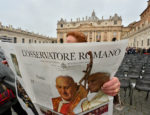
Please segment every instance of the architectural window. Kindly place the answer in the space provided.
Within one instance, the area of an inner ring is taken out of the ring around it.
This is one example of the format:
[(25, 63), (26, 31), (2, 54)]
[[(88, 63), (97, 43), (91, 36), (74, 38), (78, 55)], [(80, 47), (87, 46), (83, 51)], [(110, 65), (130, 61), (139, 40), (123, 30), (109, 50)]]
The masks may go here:
[(22, 37), (22, 43), (26, 42), (25, 41), (24, 37), (23, 39)]
[(17, 43), (17, 39), (18, 38), (14, 37), (14, 43)]
[(31, 43), (31, 39), (29, 39), (29, 43)]
[(118, 24), (117, 23), (116, 19), (114, 22), (114, 25)]
[(98, 35), (96, 35), (96, 39), (98, 39)]
[(147, 39), (147, 46), (149, 46), (150, 44), (150, 39)]
[(36, 43), (36, 39), (34, 42)]
[(60, 38), (60, 43), (63, 43), (63, 38)]
[(101, 40), (101, 35), (100, 34), (102, 33), (98, 32), (97, 31), (96, 40), (98, 42), (102, 41)]
[(112, 41), (116, 41), (116, 40), (115, 36), (112, 40)]
[(141, 42), (141, 46), (143, 46), (143, 39)]
[(63, 27), (63, 24), (61, 24), (61, 27)]
[(100, 42), (99, 35), (96, 35), (96, 42)]

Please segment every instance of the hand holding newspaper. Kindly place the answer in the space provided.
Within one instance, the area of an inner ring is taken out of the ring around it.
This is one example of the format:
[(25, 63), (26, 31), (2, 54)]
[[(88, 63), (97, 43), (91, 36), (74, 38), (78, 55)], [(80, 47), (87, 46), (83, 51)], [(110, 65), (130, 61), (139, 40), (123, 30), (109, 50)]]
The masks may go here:
[(16, 86), (17, 96), (19, 100), (22, 105), (30, 115), (32, 114), (39, 115), (37, 114), (53, 115), (62, 114), (66, 115), (81, 114), (94, 114), (111, 115), (113, 110), (113, 98), (103, 93), (101, 90), (102, 85), (110, 79), (116, 72), (118, 68), (121, 63), (124, 56), (127, 44), (127, 40), (121, 40), (123, 41), (100, 43), (87, 43), (65, 44), (17, 44), (1, 43), (2, 48), (5, 52), (6, 58), (11, 68), (14, 72), (16, 76)]

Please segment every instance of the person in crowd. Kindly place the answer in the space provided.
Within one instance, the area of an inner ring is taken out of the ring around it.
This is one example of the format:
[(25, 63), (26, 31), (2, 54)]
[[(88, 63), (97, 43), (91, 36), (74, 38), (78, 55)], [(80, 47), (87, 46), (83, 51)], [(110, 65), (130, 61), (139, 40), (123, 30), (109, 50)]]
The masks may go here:
[[(109, 82), (104, 83), (101, 89), (104, 93), (108, 95), (113, 96), (117, 95), (120, 89), (120, 82), (118, 78), (116, 77), (111, 77), (113, 78), (108, 81)], [(70, 31), (72, 32), (68, 32), (66, 36), (67, 38), (66, 39), (66, 43), (76, 43), (87, 42), (86, 34), (85, 36), (82, 32), (74, 31)]]
[[(15, 77), (13, 73), (9, 67), (8, 68), (8, 64), (5, 58), (3, 58), (1, 63), (0, 64), (0, 79), (3, 78), (5, 78), (1, 81), (7, 88), (12, 90), (14, 94), (16, 94), (15, 89)], [(24, 111), (17, 99), (17, 97), (14, 98), (14, 99), (4, 103), (5, 104), (0, 105), (0, 115), (12, 115), (11, 106), (15, 112), (19, 115), (27, 115), (26, 111)], [(6, 84), (5, 81), (8, 81)], [(0, 53), (1, 55), (2, 53), (2, 52)]]
[(150, 48), (148, 48), (147, 51), (148, 54), (150, 54)]
[[(66, 108), (71, 105), (67, 104), (64, 106), (62, 106), (62, 104), (69, 101), (70, 103), (71, 101), (76, 93), (75, 93), (78, 88), (77, 87), (75, 84), (76, 84), (73, 80), (72, 78), (72, 81), (70, 77), (68, 80), (68, 83), (71, 85), (67, 87), (63, 87), (68, 89), (68, 91), (65, 89), (66, 90), (63, 94), (60, 89), (62, 88), (58, 86), (60, 85), (58, 84), (61, 79), (62, 84), (63, 82), (62, 78), (63, 79), (67, 79), (63, 76), (60, 76), (56, 81), (56, 87), (60, 95), (60, 97), (53, 99), (52, 100), (54, 108), (55, 106), (54, 110), (55, 110), (62, 113), (70, 112), (70, 109), (62, 109), (62, 107)], [(111, 77), (113, 78), (102, 85), (104, 86), (101, 86), (101, 91), (106, 94), (112, 96), (113, 96), (117, 95), (120, 89), (120, 83), (117, 77)], [(80, 32), (74, 31), (72, 32), (68, 32), (67, 34), (66, 43), (76, 43), (87, 42), (86, 36), (82, 33)], [(72, 110), (75, 106), (74, 105), (71, 109), (71, 112)], [(79, 100), (83, 99), (84, 95), (83, 97), (79, 99)], [(70, 92), (68, 88), (72, 89), (70, 90)], [(85, 90), (86, 94), (87, 96), (87, 93)], [(77, 102), (76, 102), (77, 104), (79, 103)], [(65, 81), (67, 80), (63, 80)], [(62, 90), (64, 90), (63, 88)], [(64, 83), (65, 85), (65, 82)], [(72, 94), (73, 93), (75, 94)]]
[(150, 53), (150, 48), (148, 48), (147, 51), (147, 53)]
[(146, 53), (146, 48), (143, 48), (143, 52), (142, 50), (143, 54)]

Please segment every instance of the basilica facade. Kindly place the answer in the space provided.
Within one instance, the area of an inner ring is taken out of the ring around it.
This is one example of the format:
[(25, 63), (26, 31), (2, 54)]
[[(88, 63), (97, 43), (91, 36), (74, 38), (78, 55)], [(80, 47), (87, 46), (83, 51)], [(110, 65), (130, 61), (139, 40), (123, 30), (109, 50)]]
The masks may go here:
[(140, 19), (139, 21), (130, 23), (127, 27), (124, 27), (122, 24), (122, 18), (116, 14), (113, 15), (115, 16), (110, 16), (109, 19), (105, 19), (102, 17), (101, 19), (97, 17), (94, 11), (92, 13), (90, 17), (87, 16), (81, 19), (82, 18), (77, 18), (75, 22), (71, 19), (70, 21), (66, 21), (66, 20), (61, 18), (58, 22), (57, 25), (57, 41), (58, 43), (62, 43), (66, 42), (66, 36), (67, 32), (72, 31), (79, 31), (84, 33), (87, 37), (88, 42), (92, 42), (111, 41), (125, 39), (129, 39), (129, 41), (128, 46), (131, 47), (139, 48), (143, 48), (147, 49), (150, 48), (150, 0), (148, 0), (148, 4), (146, 9), (140, 14)]
[(131, 29), (127, 27), (124, 27), (122, 24), (122, 18), (116, 14), (113, 15), (115, 16), (110, 16), (109, 19), (104, 19), (103, 16), (100, 20), (96, 15), (94, 11), (93, 11), (90, 17), (86, 16), (86, 17), (81, 19), (79, 18), (76, 19), (76, 21), (73, 21), (72, 19), (69, 21), (64, 20), (66, 19), (60, 19), (57, 24), (57, 42), (60, 43), (66, 42), (66, 36), (67, 32), (72, 31), (79, 31), (84, 33), (87, 37), (87, 41), (89, 42), (93, 42), (110, 41), (118, 40), (122, 39), (122, 35), (123, 36)]

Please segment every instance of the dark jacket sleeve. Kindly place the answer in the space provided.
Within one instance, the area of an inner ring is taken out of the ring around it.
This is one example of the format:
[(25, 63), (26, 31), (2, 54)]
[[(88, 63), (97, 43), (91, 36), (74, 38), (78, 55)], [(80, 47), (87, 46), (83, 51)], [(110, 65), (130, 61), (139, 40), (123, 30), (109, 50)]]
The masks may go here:
[(5, 65), (1, 63), (0, 64), (0, 81), (4, 82), (2, 83), (6, 85), (7, 88), (8, 86), (8, 88), (13, 90), (15, 93), (15, 78), (14, 74), (10, 68)]

